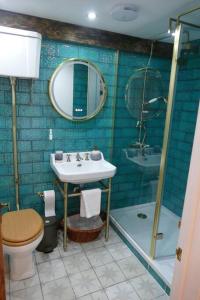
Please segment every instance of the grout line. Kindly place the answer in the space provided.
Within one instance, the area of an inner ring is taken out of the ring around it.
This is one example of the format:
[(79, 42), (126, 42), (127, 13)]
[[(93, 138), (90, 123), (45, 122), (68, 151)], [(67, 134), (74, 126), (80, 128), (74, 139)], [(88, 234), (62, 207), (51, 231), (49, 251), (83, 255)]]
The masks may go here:
[[(74, 289), (70, 279), (70, 277), (71, 276), (67, 275), (69, 281), (70, 287), (71, 287), (75, 297), (75, 299), (77, 299), (75, 291), (75, 289)], [(67, 271), (66, 272), (67, 274)]]
[[(67, 269), (64, 263), (64, 259), (68, 259), (66, 258), (72, 256), (80, 255), (84, 254), (88, 262), (90, 267), (88, 270), (93, 270), (94, 273), (97, 280), (98, 281), (101, 288), (94, 292), (83, 295), (86, 296), (92, 294), (99, 291), (103, 291), (108, 299), (108, 297), (106, 291), (109, 288), (119, 284), (125, 282), (129, 283), (136, 293), (138, 296), (140, 300), (141, 298), (138, 294), (136, 289), (131, 285), (130, 280), (136, 278), (143, 276), (146, 273), (138, 275), (137, 275), (131, 278), (127, 278), (125, 274), (122, 270), (118, 262), (124, 260), (133, 256), (137, 261), (139, 264), (143, 265), (135, 255), (131, 252), (131, 256), (126, 256), (122, 258), (118, 259), (114, 258), (111, 253), (107, 247), (108, 246), (113, 246), (117, 244), (119, 244), (126, 245), (127, 249), (128, 248), (127, 246), (124, 241), (120, 239), (121, 240), (108, 245), (103, 244), (103, 245), (95, 247), (95, 248), (88, 249), (84, 249), (80, 243), (81, 251), (73, 254), (73, 249), (71, 254), (67, 256), (63, 257), (62, 258), (61, 254), (59, 250), (59, 246), (57, 246), (58, 251), (60, 256), (56, 258), (51, 259), (49, 258), (45, 261), (40, 263), (36, 263), (36, 258), (34, 252), (34, 258), (35, 264), (36, 274), (38, 274), (39, 282), (40, 283), (35, 286), (40, 286), (41, 292), (44, 300), (44, 296), (42, 286), (46, 283), (48, 283), (63, 278), (67, 278), (75, 296), (75, 299), (80, 299), (76, 295), (75, 291), (72, 285), (70, 278), (70, 276), (78, 273), (85, 272), (80, 270), (80, 271), (73, 274), (68, 274)], [(99, 267), (105, 266), (111, 263), (116, 263), (119, 268), (121, 272), (124, 276), (124, 280), (106, 287), (103, 286), (97, 274), (95, 269)], [(59, 278), (48, 281), (49, 282), (42, 283), (39, 274), (39, 270), (38, 268), (41, 263), (45, 263), (50, 262), (56, 260), (56, 259), (62, 261), (65, 271), (66, 275)], [(111, 255), (112, 259), (113, 260), (108, 263), (104, 263), (103, 265), (97, 266), (93, 266), (91, 263), (87, 254), (88, 251), (94, 251), (100, 248), (101, 248), (105, 250)], [(154, 300), (159, 299), (162, 295), (166, 295), (164, 292), (163, 294), (155, 298)], [(9, 292), (10, 290), (10, 275), (9, 277)], [(148, 274), (156, 281), (153, 277), (152, 275), (147, 272), (146, 274)], [(99, 241), (104, 238), (105, 237), (100, 237)], [(20, 289), (23, 290), (31, 287), (27, 287), (23, 289)], [(118, 233), (117, 236), (119, 236)]]
[(36, 262), (36, 260), (35, 253), (36, 249), (33, 254), (34, 255), (35, 263), (36, 272), (37, 272), (39, 280), (39, 284), (41, 291), (41, 292), (43, 299), (44, 300), (44, 296), (42, 288), (42, 285), (39, 274), (38, 266)]

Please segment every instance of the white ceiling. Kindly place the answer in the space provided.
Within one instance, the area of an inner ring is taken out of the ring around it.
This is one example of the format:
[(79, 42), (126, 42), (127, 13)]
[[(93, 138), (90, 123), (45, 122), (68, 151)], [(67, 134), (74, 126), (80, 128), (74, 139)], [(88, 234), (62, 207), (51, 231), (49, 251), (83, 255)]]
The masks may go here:
[[(200, 0), (118, 0), (120, 1), (112, 0), (0, 0), (0, 9), (36, 16), (42, 17), (65, 22), (106, 30), (138, 37), (156, 39), (163, 35), (162, 34), (167, 32), (168, 26), (168, 21), (169, 17), (175, 17), (180, 13), (186, 10), (194, 7), (198, 5), (200, 6)], [(139, 14), (136, 20), (129, 22), (121, 22), (113, 20), (110, 13), (113, 7), (119, 3), (133, 3), (138, 6)], [(87, 18), (87, 11), (94, 10), (97, 15), (96, 21), (89, 21)]]

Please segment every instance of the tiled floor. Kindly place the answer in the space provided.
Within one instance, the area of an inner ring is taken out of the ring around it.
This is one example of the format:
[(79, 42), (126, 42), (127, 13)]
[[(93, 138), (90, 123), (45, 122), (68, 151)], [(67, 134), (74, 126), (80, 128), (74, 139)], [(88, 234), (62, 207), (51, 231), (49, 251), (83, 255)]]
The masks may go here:
[(35, 277), (18, 282), (11, 281), (7, 272), (6, 276), (7, 296), (7, 300), (70, 300), (74, 299), (81, 300), (165, 300), (169, 299), (164, 292), (153, 278), (112, 229), (111, 228), (109, 242), (105, 243), (103, 235), (97, 240), (93, 242), (85, 244), (81, 244), (70, 242), (67, 252), (64, 252), (62, 246), (62, 235), (60, 231), (59, 236), (59, 245), (51, 254), (46, 254), (35, 252), (36, 270)]

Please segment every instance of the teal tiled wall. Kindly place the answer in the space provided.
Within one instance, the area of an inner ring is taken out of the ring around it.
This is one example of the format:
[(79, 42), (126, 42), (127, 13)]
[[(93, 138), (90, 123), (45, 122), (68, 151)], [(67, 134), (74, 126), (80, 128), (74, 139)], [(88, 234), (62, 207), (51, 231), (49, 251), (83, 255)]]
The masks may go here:
[[(132, 53), (121, 52), (119, 59), (118, 81), (117, 88), (117, 103), (116, 108), (114, 148), (113, 163), (118, 167), (117, 175), (113, 180), (113, 192), (112, 205), (116, 208), (146, 203), (147, 202), (155, 201), (155, 198), (152, 198), (149, 174), (147, 176), (140, 172), (138, 170), (131, 161), (126, 158), (124, 150), (129, 147), (131, 143), (138, 141), (138, 129), (136, 128), (137, 120), (131, 116), (126, 107), (124, 93), (129, 78), (134, 73), (136, 69), (146, 67), (149, 58), (148, 55), (140, 55)], [(162, 113), (159, 118), (153, 119), (146, 122), (147, 130), (147, 134), (146, 143), (152, 146), (157, 146), (162, 147), (163, 133), (165, 117), (165, 113)], [(172, 60), (152, 57), (150, 67), (157, 69), (161, 72), (164, 87), (164, 91), (166, 98), (168, 93), (169, 75)]]
[[(20, 184), (20, 203), (22, 208), (32, 207), (42, 213), (43, 211), (43, 204), (40, 198), (38, 197), (37, 192), (54, 188), (52, 184), (54, 176), (49, 163), (49, 155), (56, 150), (71, 151), (84, 151), (91, 150), (96, 144), (108, 160), (111, 146), (113, 109), (112, 109), (114, 89), (115, 51), (99, 48), (75, 45), (47, 40), (43, 40), (41, 53), (40, 78), (34, 81), (31, 88), (31, 80), (17, 80), (17, 131)], [(93, 119), (86, 122), (76, 123), (67, 120), (60, 116), (52, 107), (48, 94), (48, 88), (49, 80), (55, 68), (62, 62), (64, 58), (74, 58), (87, 59), (95, 64), (103, 74), (108, 88), (108, 95), (106, 103), (102, 111)], [(11, 92), (9, 80), (5, 78), (0, 78), (0, 200), (4, 202), (10, 202), (12, 209), (15, 209), (14, 187), (14, 183), (12, 161), (12, 147)], [(63, 203), (58, 192), (57, 194), (56, 208), (58, 216), (62, 216)], [(78, 200), (72, 199), (69, 204), (71, 210), (77, 209), (79, 205)], [(49, 142), (49, 129), (53, 128), (53, 140)]]
[(185, 61), (181, 64), (178, 72), (177, 85), (172, 118), (170, 138), (168, 149), (168, 153), (167, 166), (165, 176), (165, 182), (163, 194), (163, 204), (180, 217), (182, 214), (188, 174), (192, 148), (197, 114), (200, 97), (200, 42), (198, 42), (199, 46), (196, 53), (191, 52)]
[[(112, 207), (117, 207), (140, 203), (145, 200), (140, 198), (141, 180), (133, 167), (125, 159), (122, 149), (135, 140), (137, 135), (136, 122), (130, 115), (125, 106), (124, 96), (125, 88), (129, 77), (136, 68), (145, 66), (148, 60), (148, 56), (121, 52), (119, 59), (119, 66), (115, 128), (113, 133), (113, 107), (116, 84), (115, 77), (115, 68), (116, 52), (111, 50), (48, 40), (43, 40), (42, 45), (40, 71), (40, 78), (31, 84), (31, 80), (17, 80), (17, 131), (20, 184), (20, 202), (22, 208), (32, 207), (43, 214), (43, 204), (36, 192), (54, 188), (52, 184), (54, 176), (49, 163), (49, 155), (56, 150), (71, 151), (84, 151), (91, 150), (96, 144), (103, 153), (106, 159), (110, 159), (110, 152), (112, 145), (112, 136), (115, 135), (113, 154), (113, 161), (119, 169), (113, 181)], [(108, 96), (103, 110), (94, 118), (86, 122), (74, 123), (63, 118), (52, 107), (48, 94), (48, 86), (50, 77), (55, 69), (65, 58), (79, 58), (88, 60), (94, 63), (103, 74), (108, 90)], [(11, 99), (11, 92), (9, 80), (5, 78), (0, 78), (0, 197), (0, 201), (11, 202), (11, 208), (15, 209), (14, 187), (12, 162)], [(164, 116), (148, 124), (148, 143), (161, 145)], [(167, 90), (170, 65), (170, 59), (152, 58), (152, 66), (161, 71)], [(56, 210), (59, 217), (63, 215), (63, 203), (59, 193), (56, 193)], [(76, 198), (69, 202), (71, 212), (79, 208), (79, 202)], [(48, 137), (50, 128), (53, 128), (53, 140), (49, 141)]]

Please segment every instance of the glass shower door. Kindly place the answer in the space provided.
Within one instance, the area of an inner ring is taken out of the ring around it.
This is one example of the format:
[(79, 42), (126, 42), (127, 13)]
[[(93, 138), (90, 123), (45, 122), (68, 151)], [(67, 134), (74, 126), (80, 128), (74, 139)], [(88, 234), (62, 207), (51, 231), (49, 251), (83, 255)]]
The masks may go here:
[[(111, 213), (111, 218), (113, 223), (122, 233), (128, 237), (131, 242), (135, 247), (149, 256), (150, 251), (151, 235), (154, 217), (156, 191), (159, 173), (159, 169), (164, 127), (166, 111), (166, 96), (168, 92), (168, 82), (170, 67), (170, 61), (167, 57), (161, 59), (153, 56), (151, 60), (149, 56), (142, 56), (136, 66), (137, 57), (134, 53), (128, 54), (128, 61), (126, 53), (120, 53), (119, 60), (118, 95), (116, 109), (114, 143), (113, 162), (117, 167), (117, 176), (113, 180), (112, 191), (113, 201)], [(140, 65), (147, 67), (140, 68)]]
[[(155, 258), (175, 255), (176, 247), (178, 239), (186, 188), (192, 148), (197, 115), (200, 97), (200, 28), (190, 26), (182, 25), (179, 32), (180, 36), (175, 38), (175, 46), (178, 52), (177, 60), (174, 60), (172, 66), (172, 74), (174, 69), (177, 68), (176, 73), (176, 78), (170, 78), (175, 81), (171, 83), (171, 89), (173, 84), (176, 88), (173, 92), (173, 105), (170, 120), (170, 127), (166, 158), (166, 163), (164, 173), (160, 211), (155, 252)], [(179, 45), (176, 44), (179, 41)]]

